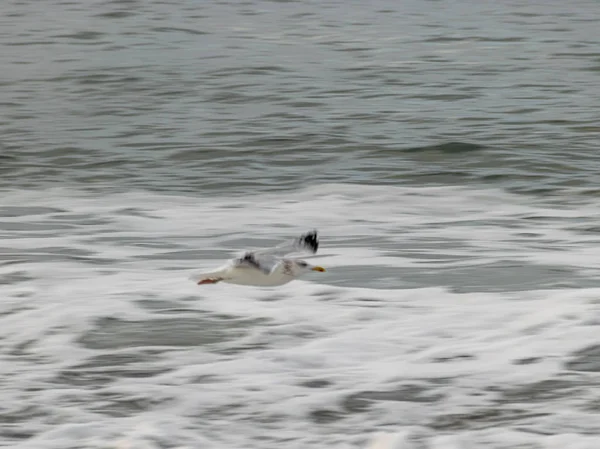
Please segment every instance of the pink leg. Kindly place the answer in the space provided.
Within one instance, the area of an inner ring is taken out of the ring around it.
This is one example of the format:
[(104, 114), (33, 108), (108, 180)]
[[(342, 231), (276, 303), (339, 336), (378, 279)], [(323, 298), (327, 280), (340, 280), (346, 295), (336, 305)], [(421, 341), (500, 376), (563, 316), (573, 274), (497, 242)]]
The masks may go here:
[(221, 281), (223, 279), (213, 279), (207, 278), (209, 279), (204, 279), (199, 281), (197, 284), (197, 285), (210, 284), (215, 284)]

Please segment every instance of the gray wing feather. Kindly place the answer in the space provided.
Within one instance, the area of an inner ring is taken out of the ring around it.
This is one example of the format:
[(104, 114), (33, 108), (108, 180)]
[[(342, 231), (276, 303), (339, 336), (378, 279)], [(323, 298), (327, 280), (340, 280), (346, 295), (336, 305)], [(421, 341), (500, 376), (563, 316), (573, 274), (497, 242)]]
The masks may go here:
[(272, 273), (278, 265), (280, 261), (277, 258), (273, 257), (258, 256), (255, 252), (247, 252), (241, 257), (233, 260), (233, 266), (237, 268), (252, 268), (257, 269), (268, 275)]

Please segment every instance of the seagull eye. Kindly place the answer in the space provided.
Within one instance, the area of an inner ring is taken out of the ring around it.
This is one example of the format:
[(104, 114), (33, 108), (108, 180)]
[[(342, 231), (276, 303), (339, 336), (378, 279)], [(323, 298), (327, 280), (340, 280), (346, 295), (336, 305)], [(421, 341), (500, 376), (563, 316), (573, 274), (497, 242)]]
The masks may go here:
[(304, 267), (303, 268), (307, 267), (308, 264), (306, 262), (302, 262), (302, 261), (298, 263), (300, 267)]

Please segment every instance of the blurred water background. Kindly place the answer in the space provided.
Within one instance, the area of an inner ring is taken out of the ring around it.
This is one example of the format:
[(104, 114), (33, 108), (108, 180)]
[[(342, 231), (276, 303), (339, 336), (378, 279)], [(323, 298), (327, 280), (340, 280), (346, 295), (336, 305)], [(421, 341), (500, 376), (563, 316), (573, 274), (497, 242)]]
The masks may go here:
[[(373, 1), (51, 1), (3, 1), (0, 8), (0, 446), (18, 449), (306, 448), (363, 448), (379, 430), (393, 436), (386, 445), (399, 449), (597, 449), (600, 445), (600, 339), (600, 205), (599, 201), (600, 7), (597, 1)], [(321, 231), (319, 263), (329, 269), (276, 289), (194, 285), (187, 277), (243, 249), (277, 243), (314, 227)]]

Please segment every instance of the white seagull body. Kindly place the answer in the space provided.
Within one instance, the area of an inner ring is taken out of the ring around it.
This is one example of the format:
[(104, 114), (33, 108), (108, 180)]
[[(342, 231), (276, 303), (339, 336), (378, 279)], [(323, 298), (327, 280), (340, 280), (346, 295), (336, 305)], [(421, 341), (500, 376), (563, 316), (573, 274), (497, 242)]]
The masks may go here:
[(243, 256), (229, 260), (226, 264), (211, 272), (204, 273), (194, 278), (198, 285), (213, 284), (220, 282), (243, 285), (258, 286), (278, 286), (288, 283), (304, 273), (310, 271), (324, 272), (326, 270), (319, 266), (309, 264), (304, 260), (286, 257), (295, 253), (303, 253), (316, 254), (319, 245), (317, 231), (311, 231), (293, 240), (268, 249), (257, 251), (247, 251)]

